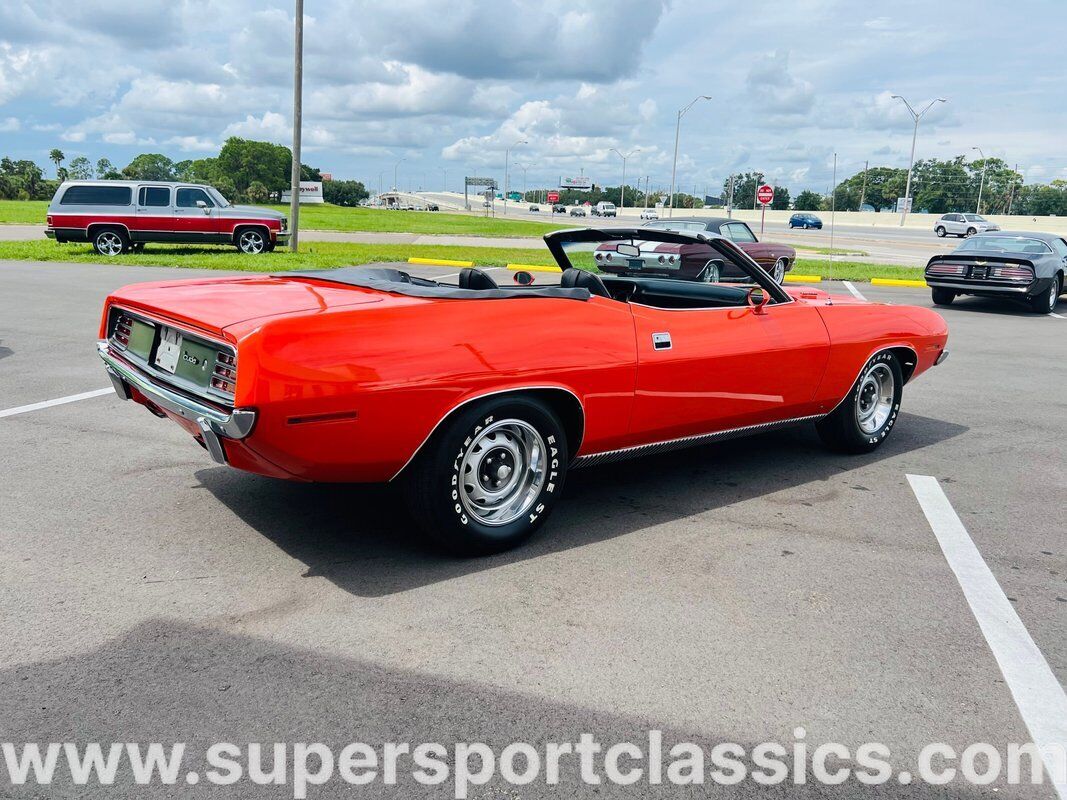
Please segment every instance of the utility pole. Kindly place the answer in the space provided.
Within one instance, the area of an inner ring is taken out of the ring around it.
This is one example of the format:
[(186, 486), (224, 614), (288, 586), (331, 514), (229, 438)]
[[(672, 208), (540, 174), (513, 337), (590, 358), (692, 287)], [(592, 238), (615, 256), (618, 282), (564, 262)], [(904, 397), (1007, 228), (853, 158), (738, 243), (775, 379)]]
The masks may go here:
[(892, 95), (892, 99), (899, 99), (904, 103), (914, 120), (914, 127), (904, 201), (901, 215), (900, 226), (904, 225), (911, 196), (910, 192), (918, 125), (922, 117), (938, 102), (943, 103), (948, 101), (944, 98), (937, 98), (929, 102), (920, 112), (916, 112), (909, 102), (902, 95)]
[(503, 202), (503, 212), (505, 216), (507, 213), (507, 207), (509, 187), (509, 159), (510, 149), (511, 149), (519, 145), (529, 143), (525, 140), (520, 139), (506, 149), (505, 154), (505, 168)]
[[(1012, 183), (1009, 192), (1009, 198), (1007, 210), (1007, 214), (1010, 215), (1012, 207), (1014, 195), (1014, 192), (1017, 182), (1013, 174)], [(1016, 162), (1014, 169), (1015, 174), (1018, 175), (1018, 165)]]
[(299, 213), (299, 195), (301, 170), (302, 88), (303, 26), (303, 0), (295, 0), (294, 84), (293, 142), (292, 149), (290, 217), (290, 250), (295, 253), (298, 249)]
[(707, 100), (712, 100), (711, 96), (702, 95), (697, 97), (686, 106), (677, 112), (676, 131), (673, 162), (668, 217), (673, 217), (674, 198), (680, 130), (680, 124), (683, 116), (695, 103), (702, 99)]
[(982, 197), (984, 186), (984, 178), (987, 165), (984, 153), (980, 147), (975, 146), (971, 148), (978, 151), (983, 161), (983, 165), (981, 173), (980, 184), (975, 214), (980, 215)]
[(636, 148), (625, 155), (615, 148), (611, 148), (611, 152), (615, 153), (621, 158), (623, 163), (622, 178), (622, 183), (620, 189), (620, 209), (625, 208), (625, 185), (626, 165), (628, 158), (637, 153), (640, 152), (640, 148)]
[(728, 197), (727, 206), (727, 212), (728, 218), (732, 218), (734, 191), (735, 176), (732, 173), (729, 177)]
[(864, 204), (865, 198), (865, 194), (867, 179), (867, 174), (869, 166), (869, 160), (865, 161), (865, 165), (863, 175), (863, 179), (861, 192), (861, 196), (858, 210), (861, 211)]

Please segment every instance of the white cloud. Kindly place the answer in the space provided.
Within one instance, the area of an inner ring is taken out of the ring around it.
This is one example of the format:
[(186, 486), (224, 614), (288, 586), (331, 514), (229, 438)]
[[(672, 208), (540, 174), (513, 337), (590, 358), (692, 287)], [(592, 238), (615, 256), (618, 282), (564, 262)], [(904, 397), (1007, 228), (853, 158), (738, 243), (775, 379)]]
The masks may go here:
[(15, 117), (9, 117), (0, 119), (0, 132), (15, 132), (21, 129), (21, 124), (19, 119)]

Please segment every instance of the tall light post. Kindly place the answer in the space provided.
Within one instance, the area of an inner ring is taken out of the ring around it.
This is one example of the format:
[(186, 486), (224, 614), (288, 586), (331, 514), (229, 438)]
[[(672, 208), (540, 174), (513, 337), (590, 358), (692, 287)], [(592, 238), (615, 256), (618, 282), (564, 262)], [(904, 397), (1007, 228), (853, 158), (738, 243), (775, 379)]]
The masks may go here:
[(443, 177), (443, 187), (442, 191), (447, 193), (447, 168), (442, 167)]
[(622, 176), (622, 184), (620, 190), (620, 209), (625, 208), (625, 186), (626, 164), (628, 158), (637, 153), (640, 152), (640, 148), (636, 148), (625, 155), (615, 148), (611, 148), (611, 152), (616, 153), (621, 158), (623, 163)]
[(984, 153), (980, 147), (975, 146), (971, 149), (978, 151), (983, 161), (983, 166), (981, 172), (980, 186), (976, 208), (976, 214), (980, 214), (981, 201), (984, 187), (984, 178), (987, 166)]
[(522, 144), (526, 144), (529, 142), (523, 139), (519, 139), (507, 148), (505, 152), (505, 181), (503, 203), (503, 212), (506, 216), (507, 210), (507, 206), (509, 186), (509, 159), (510, 149)]
[(913, 135), (904, 202), (901, 215), (900, 226), (904, 225), (911, 196), (910, 191), (918, 126), (921, 119), (936, 103), (944, 103), (948, 101), (944, 98), (937, 98), (930, 101), (921, 111), (916, 112), (909, 102), (901, 95), (892, 95), (892, 98), (901, 100), (907, 108), (914, 121)]
[(401, 158), (394, 166), (394, 172), (393, 191), (398, 191), (398, 168), (400, 164), (407, 160), (405, 158)]
[(383, 170), (379, 172), (378, 183), (378, 204), (380, 207), (382, 203), (381, 196), (383, 192), (383, 180), (385, 171)]
[(697, 97), (686, 106), (677, 112), (676, 129), (671, 185), (669, 203), (669, 217), (673, 217), (673, 204), (675, 189), (676, 172), (678, 153), (680, 130), (680, 125), (682, 118), (691, 107), (700, 100), (712, 100), (711, 96), (702, 95)]
[(303, 28), (303, 0), (295, 0), (294, 78), (293, 144), (292, 149), (290, 217), (290, 248), (292, 252), (298, 251), (299, 211), (299, 193), (301, 173), (302, 88)]

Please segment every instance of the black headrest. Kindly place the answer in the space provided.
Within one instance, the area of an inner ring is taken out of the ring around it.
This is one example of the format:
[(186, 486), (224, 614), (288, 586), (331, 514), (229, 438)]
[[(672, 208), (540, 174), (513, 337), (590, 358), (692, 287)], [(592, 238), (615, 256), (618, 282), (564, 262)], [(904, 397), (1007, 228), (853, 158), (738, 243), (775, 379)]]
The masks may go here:
[(458, 284), (461, 289), (484, 290), (499, 288), (495, 281), (484, 272), (476, 268), (463, 268), (459, 275)]
[(610, 299), (611, 296), (606, 286), (599, 276), (586, 270), (574, 268), (569, 268), (562, 273), (560, 285), (565, 288), (586, 288), (591, 294), (601, 296)]

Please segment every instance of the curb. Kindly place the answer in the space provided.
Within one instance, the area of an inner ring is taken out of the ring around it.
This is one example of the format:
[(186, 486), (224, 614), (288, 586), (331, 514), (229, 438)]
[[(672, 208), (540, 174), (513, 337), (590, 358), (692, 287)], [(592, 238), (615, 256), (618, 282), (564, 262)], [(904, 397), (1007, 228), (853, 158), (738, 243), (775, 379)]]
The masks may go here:
[(926, 288), (929, 285), (923, 280), (898, 279), (880, 278), (871, 278), (871, 285)]
[(507, 263), (506, 268), (510, 270), (534, 271), (541, 272), (560, 273), (563, 271), (560, 268), (556, 267), (541, 265), (532, 265), (512, 263)]
[(468, 261), (441, 259), (414, 257), (409, 257), (406, 263), (424, 265), (433, 265), (463, 267), (473, 267), (475, 262)]
[(818, 283), (822, 282), (822, 277), (817, 275), (806, 275), (787, 273), (784, 278), (785, 282), (802, 283)]

